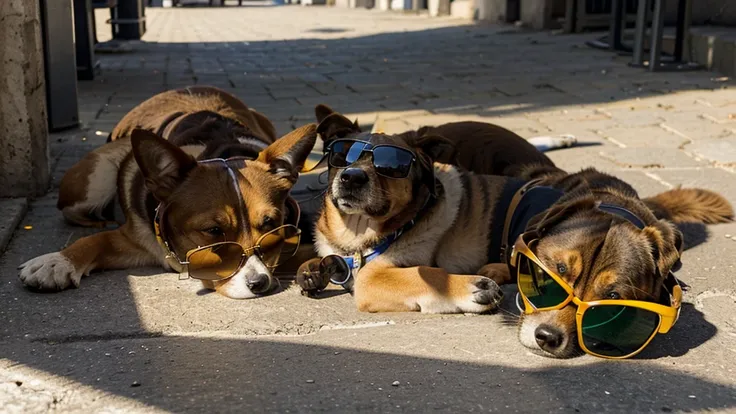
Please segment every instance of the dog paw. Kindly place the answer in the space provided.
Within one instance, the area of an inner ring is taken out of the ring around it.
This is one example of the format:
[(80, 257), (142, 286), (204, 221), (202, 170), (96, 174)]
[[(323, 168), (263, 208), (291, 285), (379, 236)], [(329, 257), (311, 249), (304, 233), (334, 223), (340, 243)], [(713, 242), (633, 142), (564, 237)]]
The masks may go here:
[(480, 277), (475, 281), (473, 283), (474, 289), (472, 293), (474, 302), (480, 305), (488, 305), (495, 307), (499, 304), (503, 298), (503, 294), (497, 283), (490, 279), (485, 277)]
[(314, 258), (303, 263), (299, 268), (296, 275), (296, 280), (303, 292), (312, 293), (318, 292), (326, 288), (329, 282), (325, 276), (320, 273), (319, 269), (320, 259), (318, 258)]
[(439, 297), (432, 295), (421, 298), (417, 302), (419, 310), (424, 313), (482, 313), (490, 311), (496, 308), (501, 302), (503, 295), (498, 285), (491, 279), (481, 276), (460, 276), (462, 279), (461, 285), (455, 287), (454, 293), (449, 296)]
[(82, 275), (66, 257), (59, 252), (55, 252), (37, 257), (26, 262), (19, 266), (19, 279), (29, 288), (45, 291), (60, 291), (68, 288), (72, 286), (79, 287)]

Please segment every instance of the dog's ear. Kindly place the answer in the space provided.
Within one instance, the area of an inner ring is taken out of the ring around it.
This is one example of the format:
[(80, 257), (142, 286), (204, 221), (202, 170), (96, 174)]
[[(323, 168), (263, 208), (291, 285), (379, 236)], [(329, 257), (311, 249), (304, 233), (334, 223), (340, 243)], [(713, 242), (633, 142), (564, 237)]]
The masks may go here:
[(257, 160), (270, 165), (270, 172), (276, 175), (280, 178), (284, 178), (293, 184), (297, 178), (315, 144), (317, 135), (317, 128), (316, 124), (309, 124), (294, 130), (288, 134), (277, 140), (262, 151)]
[(442, 136), (435, 135), (418, 136), (410, 145), (427, 155), (434, 161), (440, 159), (455, 159), (454, 155), (456, 148), (452, 141)]
[(160, 202), (165, 202), (176, 188), (183, 182), (191, 170), (196, 167), (197, 163), (193, 157), (171, 143), (150, 131), (139, 129), (134, 129), (131, 134), (131, 142), (133, 155), (144, 177), (146, 186)]
[(344, 137), (352, 133), (360, 133), (361, 131), (357, 121), (353, 122), (341, 114), (333, 111), (329, 107), (320, 104), (315, 109), (315, 113), (319, 124), (317, 128), (317, 132), (323, 141), (325, 148), (335, 139)]
[(680, 264), (680, 258), (683, 246), (683, 235), (672, 222), (662, 219), (651, 225), (644, 228), (642, 234), (647, 240), (651, 247), (652, 255), (662, 278), (666, 277), (670, 271), (677, 270)]
[(328, 106), (324, 104), (318, 104), (315, 108), (315, 114), (317, 121), (318, 125), (320, 123), (331, 114), (336, 113), (333, 109)]

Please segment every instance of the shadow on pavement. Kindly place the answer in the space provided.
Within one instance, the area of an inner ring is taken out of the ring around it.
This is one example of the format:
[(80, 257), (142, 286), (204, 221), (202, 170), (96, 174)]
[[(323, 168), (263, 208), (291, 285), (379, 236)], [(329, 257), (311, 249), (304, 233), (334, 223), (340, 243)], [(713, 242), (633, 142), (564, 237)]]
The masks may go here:
[(274, 340), (242, 340), (178, 337), (164, 337), (143, 340), (76, 342), (51, 346), (39, 344), (3, 352), (13, 360), (110, 393), (174, 412), (269, 411), (336, 411), (420, 411), (442, 410), (456, 412), (476, 411), (563, 412), (658, 412), (730, 409), (736, 406), (736, 389), (670, 369), (633, 363), (598, 361), (585, 365), (527, 369), (475, 362), (355, 350), (339, 346), (306, 345)]

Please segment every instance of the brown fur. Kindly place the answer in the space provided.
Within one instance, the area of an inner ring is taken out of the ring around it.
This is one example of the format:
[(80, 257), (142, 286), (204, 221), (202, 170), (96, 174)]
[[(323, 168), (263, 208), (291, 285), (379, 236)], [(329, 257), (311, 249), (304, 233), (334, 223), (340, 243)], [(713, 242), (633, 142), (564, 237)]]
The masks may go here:
[[(574, 289), (576, 296), (586, 301), (615, 298), (660, 302), (665, 277), (679, 262), (683, 244), (682, 235), (672, 221), (697, 221), (707, 223), (727, 222), (734, 215), (730, 204), (721, 196), (709, 191), (698, 189), (672, 190), (642, 201), (634, 189), (615, 177), (590, 169), (573, 174), (527, 169), (523, 174), (528, 178), (543, 178), (543, 184), (563, 190), (566, 194), (541, 217), (529, 225), (528, 230), (537, 230), (540, 236), (533, 249), (542, 262), (553, 271), (561, 265), (567, 270), (561, 275)], [(537, 312), (523, 316), (520, 331), (520, 339), (524, 345), (556, 357), (568, 357), (578, 353), (574, 312), (575, 306), (571, 304), (559, 311)], [(624, 207), (644, 221), (646, 228), (640, 230), (623, 218), (597, 210), (599, 201)], [(559, 347), (551, 348), (534, 337), (534, 326), (560, 333), (564, 339)]]
[[(503, 165), (503, 156), (516, 161), (532, 160), (524, 165), (508, 164), (500, 170), (526, 180), (541, 179), (541, 184), (559, 189), (565, 194), (546, 211), (531, 219), (526, 229), (540, 235), (532, 249), (548, 269), (557, 269), (573, 288), (577, 297), (587, 301), (608, 298), (619, 298), (660, 302), (665, 276), (678, 264), (683, 244), (682, 235), (672, 221), (726, 222), (733, 218), (733, 210), (724, 197), (701, 189), (674, 190), (642, 201), (631, 186), (619, 179), (592, 169), (570, 174), (540, 161), (537, 155), (524, 153), (524, 146), (514, 146), (521, 151), (510, 155), (503, 151), (493, 152), (498, 158), (494, 162)], [(490, 302), (479, 301), (476, 295), (491, 299), (495, 291), (476, 288), (471, 296), (467, 281), (491, 283), (485, 276), (501, 284), (514, 279), (504, 264), (483, 262), (488, 240), (499, 234), (488, 234), (496, 203), (506, 178), (467, 173), (444, 164), (435, 164), (434, 172), (441, 184), (436, 190), (440, 200), (418, 223), (377, 259), (361, 269), (355, 281), (354, 292), (359, 309), (371, 311), (421, 310), (427, 312), (476, 311), (490, 309)], [(468, 162), (476, 166), (483, 164), (456, 155), (456, 147), (446, 147), (447, 142), (473, 142), (473, 135), (464, 134), (465, 129), (452, 129), (457, 136), (411, 133), (391, 135), (361, 133), (350, 121), (323, 108), (318, 108), (319, 132), (326, 144), (340, 137), (368, 140), (375, 144), (387, 143), (413, 149), (419, 160), (404, 183), (375, 176), (368, 156), (350, 166), (366, 171), (370, 184), (356, 192), (351, 190), (347, 204), (336, 180), (340, 171), (331, 168), (325, 207), (318, 223), (317, 245), (320, 255), (334, 254), (347, 255), (370, 247), (417, 214), (427, 193), (432, 192), (430, 163), (436, 159)], [(544, 348), (546, 355), (565, 357), (578, 353), (574, 304), (558, 311), (537, 312), (524, 316), (520, 327), (520, 340), (526, 346), (542, 352), (534, 330), (541, 327), (556, 330), (564, 339), (556, 349)], [(599, 210), (599, 203), (613, 204), (629, 210), (646, 224), (642, 231), (624, 218)], [(465, 273), (465, 289), (446, 289), (452, 279)], [(305, 278), (313, 273), (318, 259), (303, 265)], [(483, 171), (496, 171), (492, 165)]]
[[(441, 163), (455, 165), (477, 174), (517, 176), (524, 166), (533, 165), (554, 168), (554, 164), (549, 158), (520, 136), (500, 126), (488, 123), (467, 121), (449, 123), (434, 127), (425, 126), (417, 130), (411, 130), (395, 135), (401, 140), (412, 146), (424, 137), (439, 136), (446, 138), (451, 145), (442, 146), (439, 153), (433, 155), (433, 161)], [(362, 132), (356, 121), (352, 122), (326, 105), (318, 105), (315, 109), (316, 117), (321, 126), (319, 132), (326, 146), (336, 138), (354, 137)], [(324, 122), (329, 117), (328, 121)]]
[[(145, 102), (131, 112), (114, 131), (113, 141), (89, 154), (69, 171), (62, 181), (59, 205), (69, 221), (84, 225), (96, 224), (100, 218), (90, 206), (107, 205), (117, 192), (126, 221), (119, 228), (80, 239), (60, 252), (41, 256), (22, 265), (20, 277), (28, 287), (53, 291), (79, 285), (81, 278), (93, 271), (159, 264), (169, 269), (164, 250), (155, 240), (153, 229), (155, 210), (160, 205), (161, 232), (175, 254), (184, 261), (189, 250), (220, 241), (235, 241), (246, 247), (252, 246), (261, 235), (282, 224), (291, 213), (286, 206), (286, 198), (316, 139), (316, 125), (303, 126), (278, 140), (269, 136), (273, 130), (269, 122), (232, 97), (217, 89), (199, 87), (181, 91), (166, 92)], [(270, 271), (257, 259), (252, 256), (233, 278), (218, 282), (205, 282), (204, 286), (234, 298), (247, 298), (270, 291), (276, 284)], [(167, 141), (152, 131), (163, 129), (154, 120), (172, 120), (158, 112), (183, 112), (174, 128), (165, 128)], [(220, 163), (197, 163), (202, 159), (229, 157), (234, 155), (256, 158), (229, 161), (234, 176)], [(262, 141), (248, 130), (267, 135)], [(149, 129), (130, 129), (133, 125), (146, 125)]]
[[(422, 210), (430, 194), (437, 194), (437, 202), (417, 223), (378, 258), (361, 269), (355, 282), (354, 291), (358, 309), (368, 311), (395, 311), (418, 310), (425, 312), (484, 312), (496, 306), (499, 292), (497, 284), (487, 276), (500, 281), (508, 279), (508, 271), (487, 262), (490, 225), (494, 218), (494, 206), (507, 179), (503, 177), (475, 175), (445, 164), (434, 164), (435, 159), (467, 163), (468, 167), (497, 172), (508, 169), (510, 164), (523, 161), (548, 168), (554, 168), (553, 164), (532, 146), (514, 134), (491, 125), (474, 123), (458, 123), (392, 135), (362, 133), (356, 124), (325, 106), (317, 106), (316, 113), (319, 124), (318, 131), (327, 146), (336, 138), (346, 137), (402, 147), (413, 151), (417, 159), (407, 179), (391, 179), (376, 174), (369, 156), (363, 157), (349, 166), (367, 173), (369, 185), (359, 191), (344, 191), (336, 184), (341, 170), (330, 168), (328, 181), (329, 185), (322, 214), (318, 221), (316, 246), (322, 256), (333, 253), (344, 255), (368, 249), (418, 215)], [(300, 278), (304, 288), (315, 283), (308, 276), (316, 270), (317, 259), (304, 264)], [(472, 143), (485, 143), (484, 159), (468, 156)]]
[(710, 224), (721, 223), (733, 219), (733, 210), (730, 204), (721, 196), (714, 192), (708, 190), (688, 188), (687, 189), (677, 188), (643, 200), (647, 205), (658, 217), (667, 219), (676, 223), (683, 223), (692, 222)]
[(123, 117), (113, 130), (109, 138), (111, 142), (92, 151), (67, 171), (61, 181), (57, 206), (69, 222), (80, 226), (103, 227), (114, 220), (111, 204), (117, 188), (117, 173), (122, 163), (131, 152), (130, 135), (134, 129), (139, 128), (158, 133), (178, 146), (206, 144), (201, 158), (226, 157), (241, 155), (255, 157), (262, 147), (245, 145), (238, 141), (238, 137), (248, 137), (264, 146), (276, 140), (275, 128), (265, 116), (249, 108), (235, 97), (217, 88), (205, 86), (196, 86), (161, 93), (141, 103)]

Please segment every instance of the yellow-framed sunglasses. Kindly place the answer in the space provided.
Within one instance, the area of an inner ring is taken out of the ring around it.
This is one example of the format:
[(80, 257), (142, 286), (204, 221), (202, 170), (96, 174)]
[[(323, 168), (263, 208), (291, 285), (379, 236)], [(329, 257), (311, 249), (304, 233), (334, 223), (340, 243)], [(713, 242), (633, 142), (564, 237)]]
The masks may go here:
[(573, 288), (556, 273), (543, 264), (530, 248), (536, 241), (533, 231), (519, 236), (511, 254), (511, 265), (516, 268), (518, 290), (523, 301), (525, 314), (543, 311), (560, 310), (571, 302), (577, 306), (576, 319), (578, 342), (583, 351), (594, 356), (613, 359), (623, 359), (631, 357), (639, 353), (650, 343), (657, 333), (667, 334), (679, 317), (683, 290), (672, 273), (668, 274), (665, 284), (669, 289), (670, 306), (639, 300), (609, 299), (586, 302), (575, 296)]

